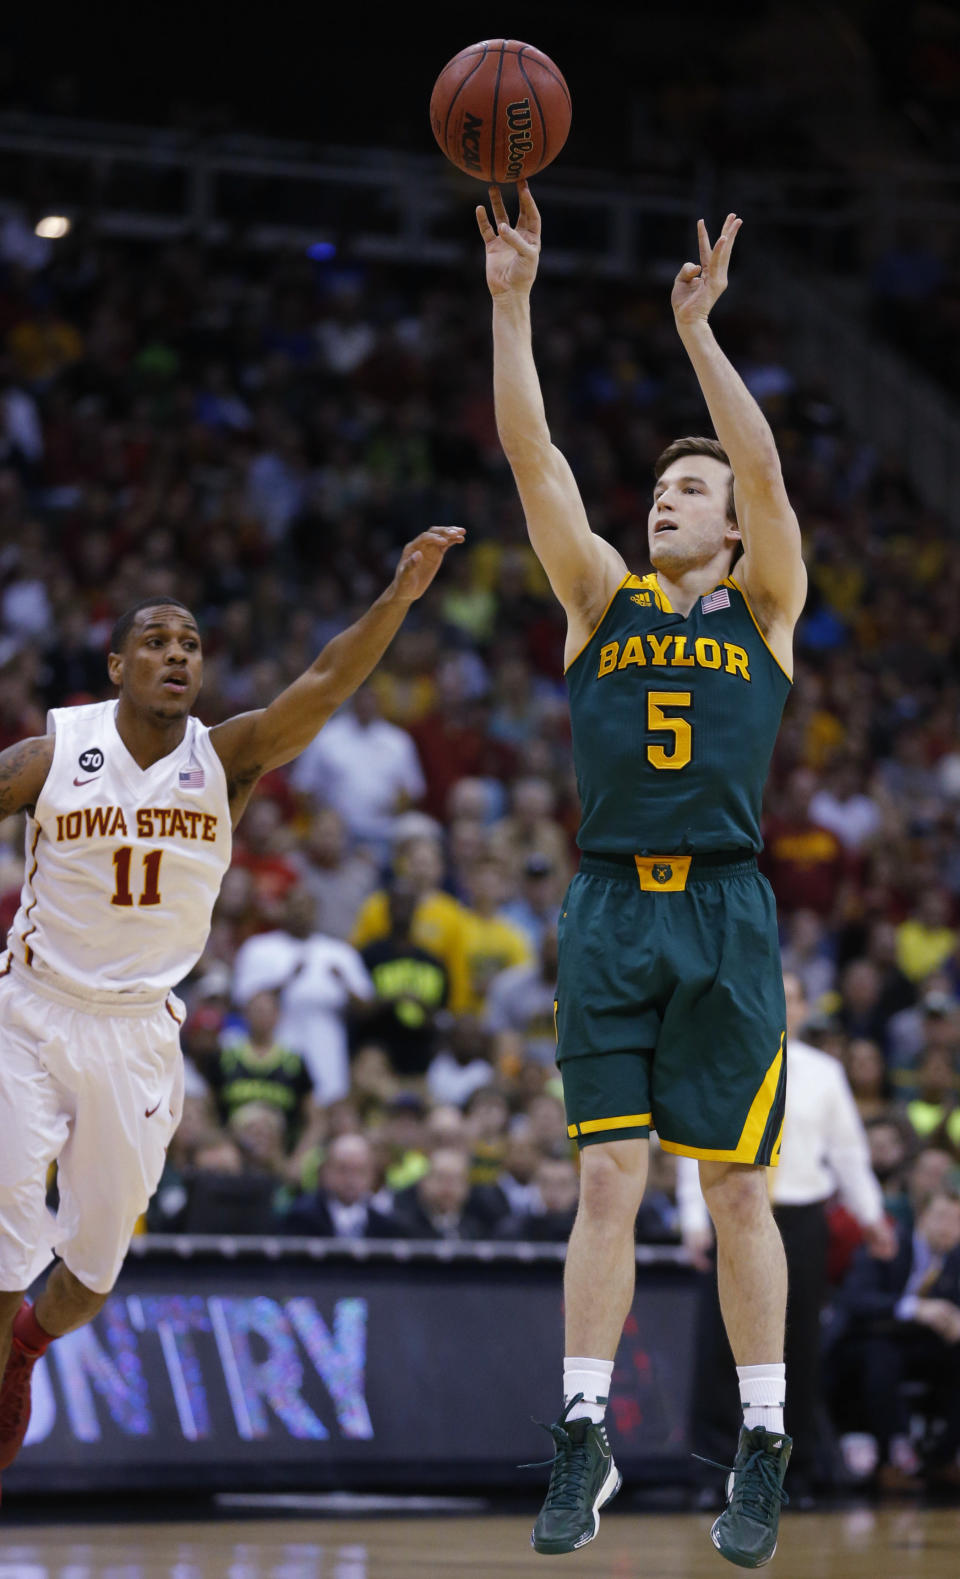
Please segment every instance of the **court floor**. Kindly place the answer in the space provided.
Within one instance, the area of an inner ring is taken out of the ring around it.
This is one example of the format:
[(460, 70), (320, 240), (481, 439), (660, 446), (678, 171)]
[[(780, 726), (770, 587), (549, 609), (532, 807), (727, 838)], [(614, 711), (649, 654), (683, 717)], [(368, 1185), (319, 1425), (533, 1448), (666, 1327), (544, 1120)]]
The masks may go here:
[[(629, 1579), (646, 1574), (661, 1579), (722, 1579), (735, 1571), (714, 1552), (708, 1540), (709, 1516), (609, 1514), (596, 1541), (568, 1558), (538, 1558), (529, 1547), (530, 1518), (513, 1516), (337, 1519), (212, 1520), (204, 1523), (56, 1524), (40, 1529), (10, 1525), (0, 1533), (0, 1579), (434, 1579), (488, 1575), (501, 1579), (565, 1574), (571, 1579)], [(956, 1579), (960, 1569), (960, 1509), (864, 1508), (839, 1512), (784, 1515), (779, 1552), (765, 1572), (795, 1579)]]

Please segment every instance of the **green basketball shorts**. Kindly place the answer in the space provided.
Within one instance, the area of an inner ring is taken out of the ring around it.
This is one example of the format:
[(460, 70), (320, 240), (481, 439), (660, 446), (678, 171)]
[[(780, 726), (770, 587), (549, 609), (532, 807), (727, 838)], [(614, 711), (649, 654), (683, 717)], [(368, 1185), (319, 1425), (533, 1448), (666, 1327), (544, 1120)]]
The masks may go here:
[(557, 1004), (558, 1063), (562, 1074), (569, 1133), (580, 1145), (646, 1136), (654, 1128), (664, 1150), (703, 1159), (773, 1166), (778, 1162), (786, 1091), (785, 1010), (774, 895), (749, 852), (726, 852), (711, 856), (639, 858), (584, 855), (566, 895), (560, 920)]

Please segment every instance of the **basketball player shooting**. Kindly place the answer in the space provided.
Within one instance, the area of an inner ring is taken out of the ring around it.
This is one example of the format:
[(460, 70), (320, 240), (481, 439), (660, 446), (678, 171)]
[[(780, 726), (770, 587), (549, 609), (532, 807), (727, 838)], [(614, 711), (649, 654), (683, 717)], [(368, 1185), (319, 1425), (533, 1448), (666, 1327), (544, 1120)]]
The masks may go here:
[[(48, 735), (23, 741), (0, 753), (0, 817), (28, 811), (26, 880), (0, 971), (0, 1470), (12, 1464), (28, 1428), (31, 1368), (52, 1340), (92, 1320), (115, 1282), (135, 1226), (158, 1184), (168, 1144), (180, 1120), (184, 1084), (178, 1035), (185, 1009), (172, 990), (194, 967), (204, 948), (217, 895), (231, 857), (231, 835), (261, 775), (294, 759), (374, 669), (414, 601), (428, 589), (446, 552), (465, 537), (458, 527), (433, 527), (405, 546), (392, 583), (361, 619), (330, 642), (311, 667), (268, 706), (206, 729), (191, 713), (202, 684), (201, 638), (193, 614), (173, 598), (146, 599), (118, 619), (107, 664), (118, 699), (51, 711)], [(47, 1171), (58, 1162), (59, 1209), (54, 1219), (45, 1206)], [(23, 1294), (54, 1257), (59, 1258), (33, 1307)]]
[(581, 1150), (581, 1194), (565, 1269), (564, 1408), (550, 1429), (555, 1445), (549, 1488), (531, 1540), (542, 1554), (569, 1552), (596, 1535), (599, 1510), (621, 1485), (603, 1426), (617, 1346), (634, 1292), (634, 1224), (645, 1186), (650, 1128), (667, 1151), (698, 1158), (702, 1187), (716, 1230), (720, 1301), (739, 1376), (744, 1417), (727, 1505), (710, 1532), (716, 1549), (735, 1565), (757, 1567), (774, 1555), (790, 1442), (783, 1432), (786, 1263), (768, 1200), (765, 1173), (778, 1159), (785, 1090), (785, 1012), (773, 894), (756, 866), (762, 792), (791, 675), (793, 631), (807, 588), (798, 525), (785, 491), (773, 435), (762, 413), (713, 336), (708, 317), (726, 286), (729, 259), (741, 221), (731, 213), (714, 245), (699, 222), (699, 262), (683, 265), (670, 296), (677, 330), (699, 382), (718, 439), (679, 438), (658, 457), (647, 526), (652, 575), (634, 575), (615, 548), (592, 532), (571, 469), (550, 440), (532, 349), (530, 295), (539, 263), (541, 221), (529, 188), (520, 182), (518, 224), (511, 226), (498, 188), (489, 189), (493, 218), (477, 208), (493, 305), (494, 389), (499, 435), (520, 494), (531, 542), (567, 615), (565, 659), (582, 814), (580, 867), (563, 902), (559, 936), (558, 1045), (569, 1131)]

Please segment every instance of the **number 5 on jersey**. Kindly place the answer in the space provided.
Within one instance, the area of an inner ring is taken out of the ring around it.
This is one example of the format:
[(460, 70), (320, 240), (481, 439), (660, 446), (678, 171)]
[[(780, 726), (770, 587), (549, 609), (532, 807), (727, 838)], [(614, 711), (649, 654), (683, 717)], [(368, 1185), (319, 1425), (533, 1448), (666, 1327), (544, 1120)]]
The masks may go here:
[[(115, 891), (110, 902), (118, 906), (133, 906), (134, 900), (130, 886), (131, 865), (133, 852), (131, 847), (119, 847), (113, 854), (116, 877)], [(143, 858), (144, 876), (142, 890), (136, 904), (140, 906), (160, 905), (159, 876), (163, 850), (154, 850), (145, 853)]]
[(659, 744), (647, 745), (647, 759), (656, 769), (671, 770), (682, 769), (690, 763), (692, 754), (692, 725), (686, 717), (669, 715), (663, 711), (665, 706), (674, 710), (690, 708), (692, 698), (690, 691), (650, 691), (647, 695), (647, 728), (652, 733), (666, 733), (673, 737), (673, 750)]

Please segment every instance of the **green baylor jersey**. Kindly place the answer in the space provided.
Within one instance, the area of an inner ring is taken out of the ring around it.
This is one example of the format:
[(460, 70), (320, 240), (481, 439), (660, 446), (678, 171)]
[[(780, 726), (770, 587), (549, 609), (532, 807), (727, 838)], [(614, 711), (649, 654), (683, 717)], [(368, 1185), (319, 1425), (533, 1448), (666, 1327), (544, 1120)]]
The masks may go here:
[(577, 844), (588, 851), (629, 855), (687, 854), (762, 847), (760, 824), (762, 794), (790, 681), (763, 638), (742, 589), (732, 576), (696, 602), (686, 618), (674, 611), (654, 576), (626, 576), (587, 643), (567, 668), (575, 762), (582, 812)]

